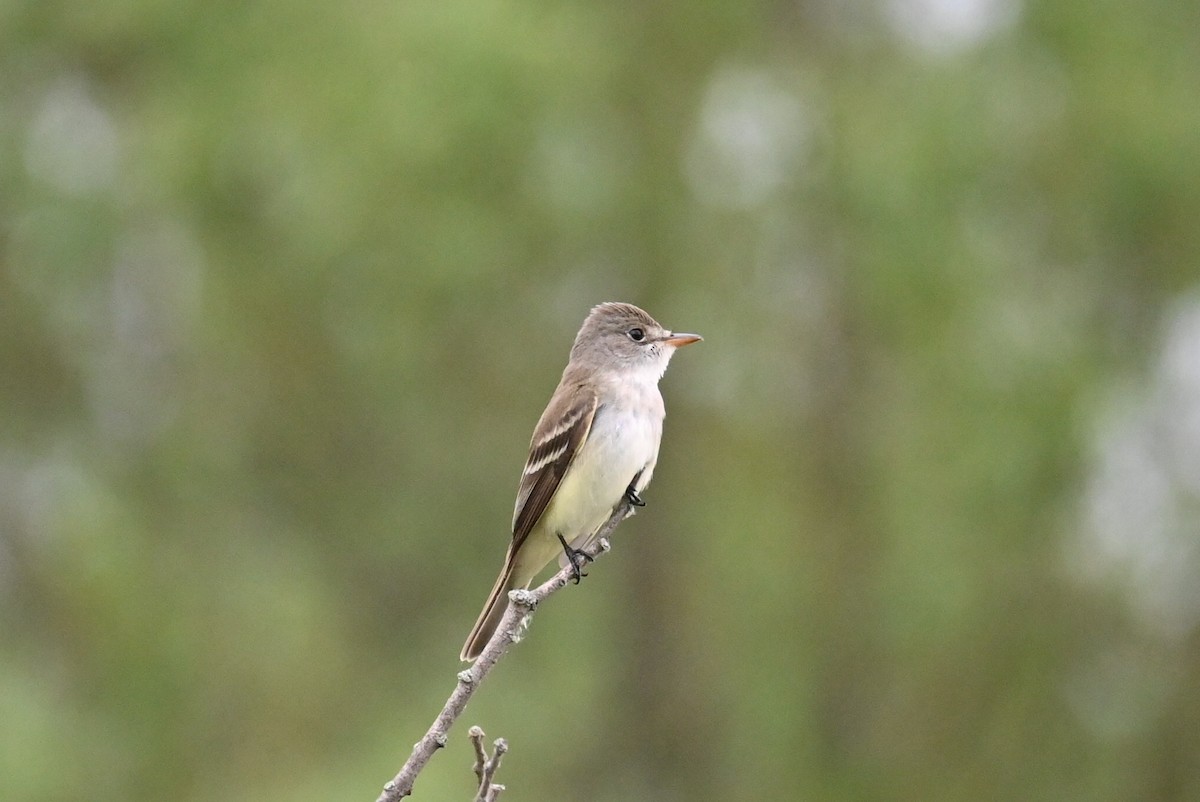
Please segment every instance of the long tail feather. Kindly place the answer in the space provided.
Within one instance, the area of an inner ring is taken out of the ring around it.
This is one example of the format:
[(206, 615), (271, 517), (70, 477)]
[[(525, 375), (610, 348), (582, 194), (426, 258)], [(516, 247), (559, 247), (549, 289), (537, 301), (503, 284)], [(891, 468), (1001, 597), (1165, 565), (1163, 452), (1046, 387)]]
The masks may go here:
[(460, 654), (460, 659), (464, 661), (474, 661), (483, 650), (494, 633), (507, 606), (509, 592), (517, 586), (513, 573), (513, 560), (506, 559), (505, 565), (496, 582), (481, 613), (465, 643)]

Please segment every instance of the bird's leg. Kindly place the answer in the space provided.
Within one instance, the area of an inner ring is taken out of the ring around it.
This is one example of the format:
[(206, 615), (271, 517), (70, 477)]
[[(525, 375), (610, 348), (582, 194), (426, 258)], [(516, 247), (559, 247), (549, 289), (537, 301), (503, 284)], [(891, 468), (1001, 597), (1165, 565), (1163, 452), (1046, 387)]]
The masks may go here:
[(633, 506), (638, 507), (642, 507), (646, 506), (645, 502), (638, 493), (636, 488), (644, 469), (638, 471), (633, 478), (627, 488), (624, 495), (625, 499)]
[(579, 584), (582, 577), (588, 576), (581, 571), (581, 566), (585, 564), (593, 561), (593, 557), (582, 551), (574, 548), (569, 545), (561, 533), (556, 534), (572, 569), (575, 584)]

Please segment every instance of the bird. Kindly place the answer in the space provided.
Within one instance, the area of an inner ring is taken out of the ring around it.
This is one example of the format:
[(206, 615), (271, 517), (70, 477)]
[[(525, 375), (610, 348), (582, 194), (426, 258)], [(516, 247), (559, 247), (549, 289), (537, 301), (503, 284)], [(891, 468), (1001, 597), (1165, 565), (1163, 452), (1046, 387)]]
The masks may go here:
[(459, 655), (463, 661), (475, 661), (493, 636), (505, 609), (509, 590), (529, 587), (535, 577), (561, 552), (579, 576), (579, 551), (587, 547), (624, 497), (638, 507), (655, 470), (666, 411), (658, 385), (676, 349), (702, 340), (701, 335), (668, 331), (641, 308), (624, 302), (604, 302), (591, 309), (574, 340), (563, 376), (534, 429), (515, 501), (511, 538), (502, 569)]

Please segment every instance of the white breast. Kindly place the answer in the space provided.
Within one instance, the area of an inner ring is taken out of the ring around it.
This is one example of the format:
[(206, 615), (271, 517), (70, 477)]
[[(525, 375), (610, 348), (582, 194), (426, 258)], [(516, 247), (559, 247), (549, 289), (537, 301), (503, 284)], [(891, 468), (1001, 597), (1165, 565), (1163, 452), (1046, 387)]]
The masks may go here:
[(644, 489), (648, 484), (656, 462), (662, 431), (664, 411), (657, 383), (634, 382), (626, 385), (617, 397), (627, 402), (622, 405), (604, 404), (597, 412), (586, 442), (572, 464), (543, 517), (543, 521), (552, 534), (561, 533), (569, 542), (579, 543), (603, 524), (638, 473), (638, 490)]

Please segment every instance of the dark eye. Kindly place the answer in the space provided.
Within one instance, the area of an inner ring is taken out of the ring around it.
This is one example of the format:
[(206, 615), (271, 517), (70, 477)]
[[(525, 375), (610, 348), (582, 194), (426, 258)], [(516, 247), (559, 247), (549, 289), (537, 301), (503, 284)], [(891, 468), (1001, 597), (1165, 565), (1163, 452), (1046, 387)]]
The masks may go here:
[(630, 329), (627, 333), (631, 340), (635, 342), (642, 342), (645, 338), (645, 333), (643, 329), (639, 327), (635, 327)]

